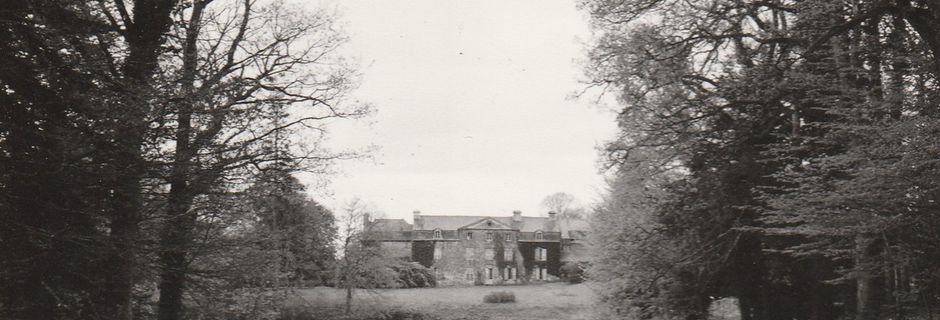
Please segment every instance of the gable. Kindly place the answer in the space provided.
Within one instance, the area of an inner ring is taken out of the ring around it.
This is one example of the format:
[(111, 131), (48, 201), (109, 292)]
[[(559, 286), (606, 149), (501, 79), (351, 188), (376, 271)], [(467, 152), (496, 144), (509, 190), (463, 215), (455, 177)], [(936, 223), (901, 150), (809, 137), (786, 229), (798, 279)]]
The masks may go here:
[[(415, 225), (414, 230), (433, 230), (437, 229), (446, 230), (453, 230), (470, 228), (479, 229), (496, 229), (517, 230), (523, 232), (534, 232), (539, 230), (545, 232), (560, 232), (560, 224), (545, 217), (521, 216), (517, 221), (511, 216), (462, 216), (440, 215), (415, 215), (421, 222)], [(477, 226), (478, 223), (487, 221), (485, 220), (490, 219), (494, 222), (494, 226), (489, 227), (485, 225)], [(503, 227), (496, 226), (498, 222)]]
[(512, 227), (497, 220), (493, 218), (487, 217), (472, 223), (459, 228), (460, 229), (482, 229), (505, 230), (512, 230)]

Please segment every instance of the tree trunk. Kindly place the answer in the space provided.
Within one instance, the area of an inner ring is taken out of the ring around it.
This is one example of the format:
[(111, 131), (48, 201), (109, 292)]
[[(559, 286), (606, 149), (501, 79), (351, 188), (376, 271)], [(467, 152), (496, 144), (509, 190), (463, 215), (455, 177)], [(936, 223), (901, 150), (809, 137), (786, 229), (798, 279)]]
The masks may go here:
[(911, 1), (908, 0), (904, 1), (897, 1), (901, 14), (919, 36), (923, 39), (922, 44), (930, 51), (931, 57), (934, 63), (934, 71), (940, 73), (940, 33), (936, 32), (936, 26), (940, 18), (940, 5), (934, 1), (926, 1), (926, 8), (917, 8), (911, 5)]
[(139, 224), (141, 217), (141, 183), (146, 173), (142, 152), (144, 138), (147, 127), (145, 121), (151, 102), (138, 96), (147, 97), (152, 91), (149, 85), (150, 79), (156, 70), (164, 34), (168, 31), (171, 23), (171, 12), (178, 0), (136, 0), (133, 9), (133, 23), (129, 22), (127, 31), (128, 55), (123, 68), (126, 84), (125, 91), (126, 95), (118, 121), (119, 126), (115, 132), (113, 154), (111, 159), (115, 174), (109, 217), (111, 230), (109, 239), (112, 250), (109, 260), (110, 270), (106, 284), (104, 305), (108, 308), (105, 319), (132, 319), (132, 292), (136, 270), (136, 245), (139, 235)]
[(872, 236), (868, 235), (859, 235), (856, 239), (856, 254), (855, 269), (856, 291), (856, 320), (878, 320), (881, 313), (884, 287), (883, 287), (884, 281), (881, 274), (879, 265), (880, 250), (878, 240)]
[(347, 315), (351, 314), (352, 301), (353, 297), (352, 286), (348, 284), (347, 283), (346, 289), (345, 308), (345, 312)]
[(882, 86), (885, 88), (885, 100), (890, 118), (894, 120), (898, 120), (902, 117), (904, 96), (904, 76), (909, 73), (909, 67), (903, 52), (897, 52), (904, 47), (904, 41), (908, 36), (905, 23), (901, 18), (895, 17), (892, 21), (892, 30), (887, 36), (890, 47), (895, 49), (892, 53), (890, 64), (891, 68), (887, 71), (888, 78)]
[(171, 170), (167, 217), (161, 241), (162, 252), (161, 261), (163, 268), (160, 281), (160, 298), (158, 304), (158, 319), (163, 320), (181, 319), (183, 312), (183, 294), (185, 290), (188, 271), (188, 258), (190, 254), (190, 246), (197, 217), (191, 210), (194, 196), (202, 191), (200, 186), (193, 186), (190, 182), (194, 173), (194, 160), (197, 146), (192, 146), (192, 117), (197, 98), (194, 93), (194, 84), (196, 76), (197, 58), (197, 40), (201, 23), (201, 16), (207, 2), (195, 2), (187, 29), (183, 57), (183, 72), (181, 82), (184, 99), (178, 106), (178, 126), (175, 139), (174, 161)]
[(158, 305), (158, 320), (173, 320), (182, 318), (183, 308), (183, 303), (182, 299), (186, 284), (186, 277), (188, 273), (188, 261), (193, 233), (196, 221), (196, 214), (191, 209), (194, 197), (194, 192), (189, 183), (190, 168), (193, 154), (189, 143), (191, 111), (180, 112), (176, 146), (176, 152), (170, 180), (170, 190), (167, 206), (167, 219), (163, 227), (160, 243), (161, 254), (160, 259), (162, 269), (159, 286), (160, 294)]
[[(122, 176), (115, 194), (112, 198), (111, 228), (109, 238), (111, 244), (108, 262), (110, 270), (106, 283), (105, 295), (103, 304), (106, 309), (106, 319), (132, 319), (132, 291), (135, 280), (136, 252), (135, 245), (139, 236), (139, 219), (138, 211), (140, 207), (139, 193), (140, 189), (139, 183), (141, 175), (137, 174), (127, 174)], [(128, 162), (138, 162), (139, 158), (135, 157)], [(132, 167), (129, 167), (133, 171), (138, 171)]]
[(195, 224), (195, 215), (189, 211), (193, 199), (188, 193), (185, 182), (177, 180), (172, 183), (170, 197), (168, 205), (168, 218), (162, 234), (160, 243), (161, 251), (160, 260), (162, 269), (159, 286), (160, 294), (158, 305), (158, 320), (169, 320), (182, 319), (183, 311), (183, 294), (185, 289), (188, 270), (189, 249), (192, 236), (192, 231)]

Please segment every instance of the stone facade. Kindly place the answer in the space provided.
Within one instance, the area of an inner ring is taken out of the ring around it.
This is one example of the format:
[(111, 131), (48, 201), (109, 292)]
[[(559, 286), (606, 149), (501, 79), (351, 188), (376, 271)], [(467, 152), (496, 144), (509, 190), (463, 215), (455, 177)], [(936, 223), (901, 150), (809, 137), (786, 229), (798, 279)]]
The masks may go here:
[(416, 210), (412, 225), (401, 219), (377, 219), (367, 222), (370, 232), (367, 238), (383, 248), (383, 252), (393, 257), (415, 261), (435, 271), (439, 285), (464, 285), (515, 284), (519, 283), (557, 280), (561, 264), (572, 259), (582, 259), (585, 255), (583, 242), (584, 224), (558, 220), (553, 212), (546, 217), (524, 217), (518, 210), (508, 217), (423, 215)]

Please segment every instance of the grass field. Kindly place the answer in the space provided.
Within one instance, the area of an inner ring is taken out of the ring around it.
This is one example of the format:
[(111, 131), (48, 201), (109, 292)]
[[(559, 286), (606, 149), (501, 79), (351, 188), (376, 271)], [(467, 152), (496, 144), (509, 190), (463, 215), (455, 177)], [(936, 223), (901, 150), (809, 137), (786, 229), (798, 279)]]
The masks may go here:
[[(587, 284), (572, 285), (561, 283), (516, 286), (480, 286), (403, 289), (359, 290), (354, 299), (354, 309), (360, 312), (369, 312), (386, 309), (398, 309), (413, 310), (431, 314), (446, 320), (509, 319), (591, 319), (593, 295)], [(344, 304), (344, 292), (338, 289), (323, 287), (299, 290), (300, 297), (307, 305), (330, 308), (338, 308)], [(512, 291), (516, 297), (516, 303), (491, 304), (483, 303), (483, 296), (494, 291)]]

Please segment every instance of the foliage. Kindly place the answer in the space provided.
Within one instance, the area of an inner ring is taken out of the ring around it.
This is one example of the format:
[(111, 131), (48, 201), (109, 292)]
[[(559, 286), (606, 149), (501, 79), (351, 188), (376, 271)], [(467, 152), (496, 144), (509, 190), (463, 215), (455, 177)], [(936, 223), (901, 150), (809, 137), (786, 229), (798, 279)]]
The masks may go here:
[(259, 220), (258, 227), (263, 229), (266, 236), (266, 246), (282, 255), (279, 260), (281, 272), (289, 274), (289, 280), (303, 281), (306, 285), (324, 283), (324, 277), (331, 269), (335, 255), (334, 240), (337, 234), (333, 213), (306, 197), (305, 188), (297, 179), (285, 172), (276, 170), (270, 170), (263, 173), (255, 184), (245, 191), (249, 208)]
[(416, 262), (400, 261), (389, 266), (397, 275), (397, 280), (394, 285), (395, 288), (415, 288), (434, 287), (437, 285), (434, 273), (431, 269), (423, 266)]
[[(355, 155), (327, 150), (321, 147), (326, 119), (364, 116), (367, 106), (342, 104), (344, 94), (355, 86), (356, 75), (335, 51), (346, 39), (333, 25), (333, 16), (322, 12), (307, 13), (279, 2), (139, 0), (69, 1), (14, 1), (4, 4), (0, 19), (0, 54), (7, 62), (0, 72), (0, 247), (7, 257), (0, 262), (0, 303), (4, 318), (55, 319), (87, 318), (128, 319), (135, 317), (183, 318), (183, 314), (201, 314), (203, 299), (227, 290), (242, 292), (241, 297), (215, 301), (235, 303), (265, 296), (248, 289), (287, 285), (288, 280), (309, 279), (329, 266), (332, 216), (314, 202), (291, 195), (287, 201), (246, 200), (244, 193), (261, 172), (305, 170), (323, 174), (334, 160)], [(305, 224), (287, 226), (271, 216)], [(266, 216), (267, 231), (256, 224)]]
[(412, 249), (411, 252), (411, 261), (417, 262), (426, 267), (432, 267), (434, 260), (434, 254), (435, 246), (438, 245), (435, 241), (412, 241), (411, 244)]
[[(313, 242), (311, 238), (324, 235), (291, 234), (299, 229), (326, 232), (334, 230), (332, 216), (328, 211), (318, 211), (308, 205), (316, 203), (306, 198), (303, 188), (290, 176), (282, 176), (284, 183), (294, 187), (284, 189), (276, 188), (270, 178), (274, 174), (270, 172), (258, 177), (256, 183), (247, 189), (252, 191), (229, 196), (223, 201), (217, 199), (201, 205), (205, 211), (209, 203), (225, 204), (212, 209), (216, 220), (197, 224), (196, 229), (203, 236), (193, 243), (194, 257), (189, 266), (191, 277), (187, 281), (191, 284), (183, 311), (189, 317), (212, 319), (242, 319), (269, 318), (276, 313), (288, 295), (290, 288), (321, 282), (320, 278), (310, 279), (305, 275), (312, 274), (319, 277), (330, 271), (317, 266), (332, 267), (333, 254), (331, 243)], [(288, 225), (279, 226), (272, 222), (272, 215), (293, 221)], [(285, 202), (276, 200), (291, 199), (297, 201)]]
[(334, 281), (336, 286), (345, 290), (346, 294), (346, 302), (345, 311), (348, 316), (351, 312), (355, 289), (387, 288), (396, 286), (400, 280), (399, 275), (392, 267), (398, 260), (387, 257), (382, 252), (381, 243), (369, 241), (368, 236), (374, 226), (370, 218), (375, 214), (360, 199), (356, 198), (348, 202), (339, 221), (340, 234), (339, 238), (340, 244), (338, 248), (341, 255), (335, 265)]
[(509, 291), (496, 291), (488, 294), (484, 296), (483, 301), (486, 303), (512, 303), (516, 302), (516, 298), (513, 292)]
[[(763, 1), (759, 2), (715, 1), (705, 4), (674, 1), (620, 1), (590, 0), (582, 2), (600, 36), (590, 54), (589, 83), (615, 95), (624, 106), (618, 116), (622, 134), (605, 150), (614, 176), (609, 197), (595, 210), (596, 256), (590, 275), (602, 282), (601, 298), (624, 317), (706, 317), (710, 297), (737, 296), (744, 319), (832, 318), (842, 315), (875, 320), (889, 307), (900, 317), (913, 288), (900, 284), (916, 280), (936, 267), (934, 232), (926, 231), (940, 225), (933, 212), (937, 200), (933, 181), (935, 152), (930, 146), (936, 138), (937, 75), (940, 68), (937, 3), (922, 1)], [(923, 296), (921, 305), (935, 304), (934, 299)], [(769, 296), (784, 303), (767, 304)], [(813, 295), (797, 293), (812, 287)], [(855, 310), (839, 309), (833, 305), (846, 305)], [(922, 260), (914, 251), (931, 256)]]
[(664, 225), (657, 220), (655, 212), (667, 194), (663, 186), (663, 175), (654, 175), (652, 168), (647, 162), (640, 162), (641, 156), (634, 154), (636, 164), (623, 169), (611, 184), (611, 190), (602, 203), (595, 209), (591, 219), (592, 232), (590, 238), (593, 259), (587, 276), (596, 282), (600, 299), (612, 312), (625, 318), (649, 318), (655, 315), (670, 315), (671, 303), (666, 296), (678, 283), (680, 269), (672, 269), (682, 258), (681, 248), (664, 233)]
[(280, 312), (284, 300), (288, 298), (288, 292), (281, 290), (273, 290), (269, 288), (236, 288), (228, 287), (218, 292), (213, 297), (200, 296), (198, 300), (192, 301), (187, 308), (187, 316), (198, 319), (233, 320), (275, 319)]
[(585, 269), (587, 268), (587, 264), (584, 262), (578, 262), (570, 261), (564, 263), (560, 268), (560, 277), (565, 281), (569, 283), (574, 284), (584, 282), (585, 278)]

